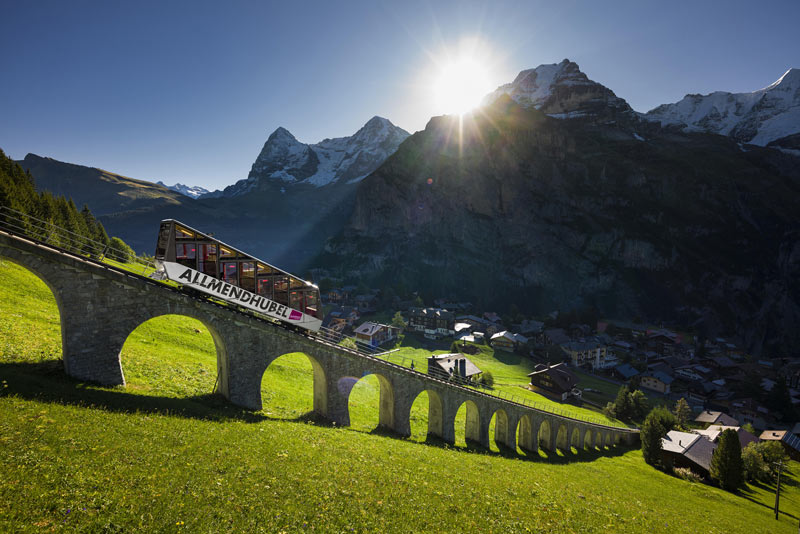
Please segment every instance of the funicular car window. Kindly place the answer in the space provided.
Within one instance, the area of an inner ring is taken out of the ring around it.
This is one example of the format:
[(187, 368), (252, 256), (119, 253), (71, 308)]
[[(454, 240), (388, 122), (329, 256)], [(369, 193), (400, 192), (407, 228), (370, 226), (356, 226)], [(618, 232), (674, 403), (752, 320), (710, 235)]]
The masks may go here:
[(240, 280), (242, 288), (248, 291), (255, 292), (255, 262), (241, 262)]
[(290, 287), (291, 289), (302, 288), (306, 287), (306, 286), (305, 282), (301, 280), (294, 277), (290, 277)]
[(308, 291), (305, 295), (305, 310), (307, 314), (317, 317), (317, 304), (316, 291)]
[(170, 229), (170, 225), (167, 223), (162, 223), (160, 227), (157, 245), (156, 254), (156, 258), (162, 259), (165, 257), (167, 248), (169, 243)]
[(238, 286), (238, 264), (235, 262), (222, 262), (223, 270), (223, 277), (224, 281), (230, 284)]
[(176, 243), (176, 262), (182, 265), (192, 268), (196, 268), (196, 243)]
[(291, 291), (289, 295), (289, 300), (288, 305), (292, 308), (303, 312), (303, 294), (299, 291)]
[(264, 278), (259, 278), (257, 284), (257, 293), (272, 300), (273, 291), (272, 285), (272, 279), (268, 277)]
[(199, 268), (198, 270), (209, 276), (217, 277), (217, 244), (199, 244)]
[(196, 239), (195, 233), (192, 231), (179, 225), (176, 225), (176, 240)]
[(220, 257), (225, 258), (230, 258), (235, 257), (235, 252), (232, 250), (224, 246), (219, 246), (220, 252)]

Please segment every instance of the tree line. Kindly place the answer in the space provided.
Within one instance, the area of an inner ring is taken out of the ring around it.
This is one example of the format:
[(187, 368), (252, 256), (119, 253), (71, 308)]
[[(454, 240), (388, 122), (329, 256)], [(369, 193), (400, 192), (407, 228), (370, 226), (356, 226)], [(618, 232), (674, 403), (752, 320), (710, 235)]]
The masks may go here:
[[(0, 205), (21, 212), (13, 217), (21, 220), (22, 231), (31, 237), (45, 239), (52, 245), (79, 251), (87, 255), (97, 256), (104, 251), (109, 258), (122, 262), (131, 262), (135, 256), (134, 251), (118, 237), (109, 237), (103, 226), (93, 215), (86, 204), (80, 211), (72, 200), (61, 195), (57, 196), (48, 191), (37, 191), (34, 178), (29, 171), (24, 169), (0, 149)], [(0, 222), (10, 222), (10, 214), (0, 212)], [(49, 229), (55, 226), (67, 230), (67, 232), (50, 232)]]

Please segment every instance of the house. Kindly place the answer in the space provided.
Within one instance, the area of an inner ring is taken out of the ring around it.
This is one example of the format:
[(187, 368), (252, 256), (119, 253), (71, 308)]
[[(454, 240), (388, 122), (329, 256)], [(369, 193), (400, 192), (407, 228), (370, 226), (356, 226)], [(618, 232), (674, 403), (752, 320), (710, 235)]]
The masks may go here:
[(780, 442), (787, 454), (794, 460), (800, 460), (800, 438), (793, 434), (787, 430), (765, 430), (759, 437), (760, 440), (765, 441), (776, 441)]
[(567, 399), (573, 392), (577, 383), (577, 378), (573, 372), (563, 362), (553, 365), (536, 364), (534, 371), (528, 375), (530, 379), (529, 389), (550, 397), (554, 397), (563, 401)]
[(705, 478), (709, 476), (711, 460), (716, 444), (698, 434), (672, 430), (668, 432), (666, 437), (662, 438), (661, 445), (661, 458), (666, 466), (689, 468), (697, 474)]
[(486, 312), (483, 314), (484, 318), (493, 323), (499, 323), (501, 322), (501, 318), (497, 313), (493, 312)]
[(556, 328), (554, 329), (546, 329), (543, 334), (543, 342), (548, 345), (559, 345), (570, 342), (572, 340), (566, 334), (564, 329)]
[(474, 378), (481, 374), (481, 370), (463, 354), (459, 353), (448, 353), (450, 354), (433, 355), (428, 358), (428, 375), (434, 376), (439, 378), (448, 379), (452, 378), (462, 381), (473, 381)]
[(751, 443), (760, 441), (760, 439), (754, 435), (738, 426), (712, 425), (705, 429), (696, 429), (691, 431), (693, 432), (702, 435), (714, 443), (718, 443), (719, 435), (726, 430), (730, 429), (736, 432), (742, 449)]
[(768, 426), (767, 421), (770, 416), (769, 410), (765, 407), (759, 404), (754, 400), (749, 397), (744, 399), (738, 399), (730, 401), (730, 411), (736, 418), (745, 423), (751, 423), (755, 428), (763, 429)]
[(524, 345), (527, 343), (528, 339), (520, 334), (515, 334), (508, 331), (502, 331), (491, 336), (490, 343), (495, 349), (505, 350), (511, 352)]
[(531, 335), (537, 335), (541, 333), (544, 327), (544, 323), (539, 321), (531, 320), (524, 320), (515, 329), (522, 334), (530, 336)]
[(357, 295), (355, 298), (355, 304), (361, 314), (366, 313), (374, 312), (376, 308), (377, 300), (377, 296), (374, 294), (366, 294), (362, 295)]
[(354, 332), (357, 340), (372, 347), (376, 347), (386, 342), (397, 338), (401, 329), (396, 327), (373, 322), (363, 322)]
[(623, 378), (624, 380), (628, 380), (633, 377), (639, 375), (639, 371), (629, 364), (626, 363), (618, 366), (614, 369), (614, 373), (619, 376)]
[(661, 371), (647, 372), (641, 375), (641, 386), (667, 395), (670, 391), (670, 386), (674, 379), (669, 375)]
[(492, 335), (503, 329), (499, 325), (483, 318), (472, 315), (462, 315), (457, 318), (458, 322), (469, 324), (473, 330), (477, 329), (489, 336)]
[(337, 306), (328, 313), (324, 319), (321, 326), (326, 329), (332, 330), (336, 332), (344, 332), (347, 328), (352, 328), (360, 316), (357, 309), (351, 306)]
[(421, 308), (411, 307), (408, 312), (408, 329), (412, 331), (422, 332), (427, 339), (435, 339), (448, 336), (453, 336), (455, 333), (455, 313), (446, 310), (437, 308)]
[(694, 420), (696, 422), (702, 424), (706, 428), (712, 425), (739, 426), (739, 422), (735, 419), (722, 412), (718, 411), (703, 410)]
[(605, 364), (607, 352), (607, 347), (599, 342), (593, 341), (580, 342), (580, 340), (566, 343), (560, 345), (561, 349), (569, 358), (573, 366), (578, 367), (589, 367), (593, 369), (602, 368)]

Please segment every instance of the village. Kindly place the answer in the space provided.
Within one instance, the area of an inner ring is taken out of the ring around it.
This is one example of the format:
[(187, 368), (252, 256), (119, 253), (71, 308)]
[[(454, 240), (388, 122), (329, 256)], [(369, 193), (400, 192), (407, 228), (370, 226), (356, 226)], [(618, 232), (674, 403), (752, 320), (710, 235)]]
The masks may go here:
[(662, 404), (672, 411), (679, 401), (692, 411), (682, 430), (671, 430), (661, 444), (664, 461), (677, 467), (686, 467), (704, 478), (708, 476), (711, 458), (721, 433), (728, 428), (737, 432), (742, 449), (752, 442), (777, 441), (791, 458), (800, 459), (800, 425), (795, 419), (800, 399), (800, 358), (756, 359), (727, 338), (705, 339), (669, 328), (599, 319), (590, 324), (579, 322), (577, 314), (559, 318), (557, 311), (538, 320), (517, 315), (519, 320), (491, 311), (477, 312), (471, 304), (436, 299), (434, 306), (426, 307), (419, 297), (409, 301), (380, 299), (380, 293), (351, 285), (323, 291), (322, 298), (327, 311), (322, 325), (369, 347), (390, 349), (398, 344), (404, 332), (432, 341), (450, 342), (451, 352), (429, 356), (427, 373), (457, 381), (486, 385), (481, 369), (470, 360), (470, 352), (476, 344), (530, 358), (529, 390), (556, 402), (602, 409), (615, 401), (608, 387), (600, 389), (585, 384), (605, 383), (616, 388), (627, 387), (629, 391), (642, 390), (652, 405)]

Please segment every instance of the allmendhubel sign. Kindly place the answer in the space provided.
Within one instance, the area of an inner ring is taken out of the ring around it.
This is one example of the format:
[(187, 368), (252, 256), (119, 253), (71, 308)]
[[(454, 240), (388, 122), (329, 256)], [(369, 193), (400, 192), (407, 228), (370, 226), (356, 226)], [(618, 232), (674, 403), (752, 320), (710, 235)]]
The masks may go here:
[(311, 330), (318, 331), (321, 325), (321, 320), (257, 294), (248, 291), (185, 266), (171, 262), (161, 262), (167, 278), (183, 285), (236, 304), (270, 317), (306, 328)]

